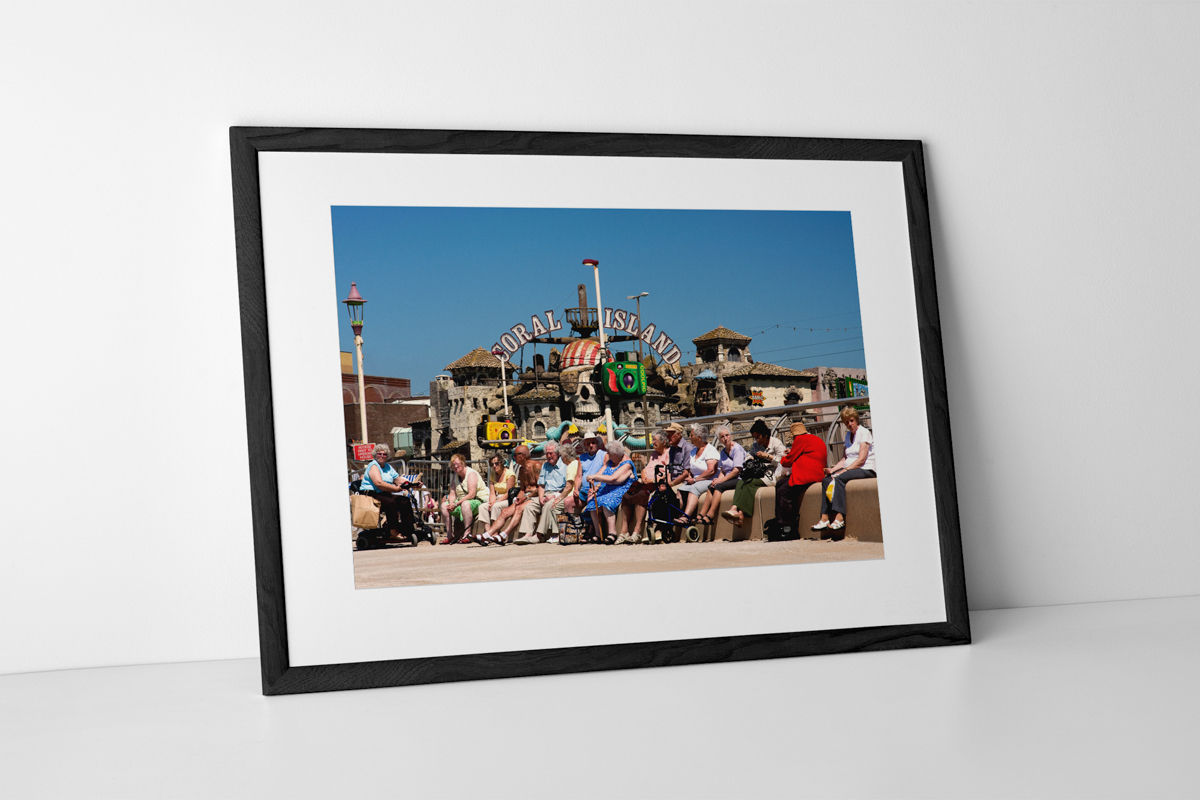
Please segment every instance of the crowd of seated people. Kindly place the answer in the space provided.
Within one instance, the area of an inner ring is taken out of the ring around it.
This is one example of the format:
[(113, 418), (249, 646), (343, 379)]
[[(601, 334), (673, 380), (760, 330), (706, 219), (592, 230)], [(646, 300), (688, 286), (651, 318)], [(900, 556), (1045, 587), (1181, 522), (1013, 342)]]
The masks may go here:
[[(578, 515), (591, 522), (592, 540), (612, 545), (648, 543), (652, 540), (643, 533), (652, 496), (659, 490), (670, 492), (676, 525), (713, 525), (725, 494), (732, 495), (728, 509), (721, 513), (733, 526), (745, 526), (753, 514), (757, 490), (774, 486), (774, 515), (783, 530), (797, 530), (801, 500), (810, 486), (820, 482), (823, 494), (820, 521), (811, 529), (823, 538), (844, 539), (847, 482), (875, 476), (875, 447), (871, 431), (861, 424), (857, 409), (845, 407), (839, 415), (847, 430), (844, 457), (828, 467), (827, 444), (798, 421), (789, 427), (790, 445), (785, 445), (761, 419), (749, 428), (753, 442), (747, 449), (734, 440), (731, 427), (722, 424), (712, 431), (717, 447), (709, 440), (709, 428), (696, 422), (686, 430), (677, 422), (651, 434), (649, 454), (633, 454), (621, 441), (608, 441), (596, 431), (544, 445), (544, 461), (533, 461), (525, 444), (514, 448), (511, 465), (499, 452), (490, 457), (486, 478), (470, 466), (461, 454), (451, 458), (452, 487), (439, 506), (445, 533), (442, 544), (477, 542), (480, 546), (556, 542), (562, 517)], [(385, 447), (369, 467), (363, 483), (386, 491), (397, 484), (387, 469)], [(400, 527), (405, 509), (384, 503), (389, 527)], [(480, 534), (471, 532), (476, 518), (484, 528)], [(453, 533), (460, 522), (462, 534)]]

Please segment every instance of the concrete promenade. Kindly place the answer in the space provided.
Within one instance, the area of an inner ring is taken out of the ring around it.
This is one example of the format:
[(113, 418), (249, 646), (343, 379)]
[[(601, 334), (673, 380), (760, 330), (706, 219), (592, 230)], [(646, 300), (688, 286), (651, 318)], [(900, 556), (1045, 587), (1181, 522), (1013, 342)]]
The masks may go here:
[(840, 542), (800, 540), (787, 542), (748, 541), (607, 546), (592, 544), (565, 546), (554, 544), (492, 546), (468, 545), (395, 545), (376, 550), (354, 551), (355, 587), (372, 588), (508, 580), (584, 576), (877, 559), (884, 557), (884, 544), (847, 539)]

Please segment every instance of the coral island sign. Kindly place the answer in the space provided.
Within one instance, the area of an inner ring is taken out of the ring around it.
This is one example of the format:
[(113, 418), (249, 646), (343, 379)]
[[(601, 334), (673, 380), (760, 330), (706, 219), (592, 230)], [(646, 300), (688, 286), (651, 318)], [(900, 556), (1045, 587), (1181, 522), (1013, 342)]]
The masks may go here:
[[(681, 350), (665, 331), (659, 331), (653, 322), (647, 323), (643, 329), (636, 313), (605, 306), (603, 310), (603, 327), (642, 340), (665, 364), (675, 364), (680, 360)], [(540, 314), (531, 315), (528, 325), (522, 322), (513, 325), (499, 337), (490, 349), (494, 352), (500, 349), (506, 358), (510, 358), (525, 345), (545, 335), (563, 329), (563, 322), (556, 318), (553, 310), (548, 310)]]

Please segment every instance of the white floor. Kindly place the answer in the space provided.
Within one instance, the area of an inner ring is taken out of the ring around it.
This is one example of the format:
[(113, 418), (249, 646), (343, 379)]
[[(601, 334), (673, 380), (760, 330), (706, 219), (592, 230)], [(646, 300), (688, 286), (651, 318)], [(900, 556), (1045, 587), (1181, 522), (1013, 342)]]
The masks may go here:
[(1200, 597), (974, 613), (972, 646), (267, 698), (260, 696), (257, 661), (245, 660), (0, 676), (0, 795), (6, 798), (437, 797), (708, 797), (1135, 798), (1200, 796), (1200, 690)]

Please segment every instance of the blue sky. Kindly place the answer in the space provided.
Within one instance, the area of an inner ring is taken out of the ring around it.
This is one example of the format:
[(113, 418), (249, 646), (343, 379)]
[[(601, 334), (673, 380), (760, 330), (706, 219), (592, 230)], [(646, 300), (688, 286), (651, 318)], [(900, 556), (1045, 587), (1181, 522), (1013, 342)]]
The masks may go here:
[[(331, 299), (331, 312), (338, 313), (340, 349), (353, 350), (353, 336), (342, 300), (354, 281), (365, 298), (364, 357), (368, 374), (412, 379), (414, 394), (426, 394), (429, 381), (449, 363), (479, 345), (488, 349), (507, 328), (551, 308), (561, 320), (564, 308), (576, 306), (576, 284), (586, 284), (590, 305), (595, 305), (593, 273), (581, 260), (599, 260), (603, 305), (634, 310), (635, 302), (624, 298), (645, 291), (641, 315), (677, 341), (686, 364), (696, 358), (691, 339), (721, 324), (753, 338), (750, 350), (755, 359), (798, 369), (820, 365), (865, 368), (850, 216), (849, 212), (335, 206), (331, 211), (338, 297)], [(532, 346), (524, 347), (525, 364), (532, 364)], [(541, 344), (536, 351), (548, 355), (549, 347)]]

